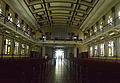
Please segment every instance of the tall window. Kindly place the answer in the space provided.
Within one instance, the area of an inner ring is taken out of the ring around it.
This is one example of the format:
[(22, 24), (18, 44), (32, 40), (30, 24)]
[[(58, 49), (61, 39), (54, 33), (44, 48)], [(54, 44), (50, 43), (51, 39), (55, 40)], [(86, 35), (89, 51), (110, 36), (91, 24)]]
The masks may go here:
[(108, 44), (109, 56), (114, 56), (114, 42), (113, 41), (109, 41)]
[(104, 48), (104, 44), (100, 44), (100, 56), (104, 56), (105, 55)]
[(112, 17), (110, 15), (108, 18), (108, 24), (112, 25)]
[(18, 55), (19, 45), (19, 43), (17, 42), (15, 42), (14, 53), (16, 55)]
[(120, 10), (118, 13), (118, 17), (120, 20)]
[(29, 46), (27, 44), (26, 49), (26, 54), (30, 53), (29, 52)]
[(2, 6), (0, 2), (0, 14), (2, 14), (2, 11), (1, 6)]
[(97, 44), (94, 48), (94, 49), (95, 54), (94, 52), (95, 56), (98, 56), (98, 47)]
[(21, 49), (21, 54), (24, 55), (25, 53), (25, 44), (22, 44)]
[(4, 44), (5, 46), (5, 52), (6, 56), (8, 54), (10, 54), (11, 46), (11, 40), (7, 39), (6, 39), (4, 43), (6, 44)]
[(93, 47), (90, 47), (90, 56), (93, 56)]
[(0, 7), (0, 14), (2, 14), (2, 9)]
[(97, 31), (97, 27), (95, 27), (94, 30), (95, 34)]
[(100, 25), (100, 31), (102, 31), (103, 27), (103, 22), (101, 22)]
[(9, 21), (13, 22), (12, 18), (12, 14), (10, 12), (8, 15), (8, 20), (11, 20)]

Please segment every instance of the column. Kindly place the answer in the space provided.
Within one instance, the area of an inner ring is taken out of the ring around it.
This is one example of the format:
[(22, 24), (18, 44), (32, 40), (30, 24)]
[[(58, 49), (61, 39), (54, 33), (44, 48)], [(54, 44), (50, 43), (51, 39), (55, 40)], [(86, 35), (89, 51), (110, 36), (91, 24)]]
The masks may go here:
[(105, 58), (107, 59), (109, 51), (108, 48), (108, 41), (105, 41), (105, 48), (104, 46), (105, 50)]
[(11, 39), (11, 53), (9, 54), (14, 55), (14, 39)]
[(116, 55), (118, 59), (120, 56), (120, 38), (117, 38), (116, 49)]
[(20, 57), (21, 55), (21, 42), (19, 42), (19, 48), (18, 53)]
[(74, 47), (74, 58), (77, 58), (77, 47)]

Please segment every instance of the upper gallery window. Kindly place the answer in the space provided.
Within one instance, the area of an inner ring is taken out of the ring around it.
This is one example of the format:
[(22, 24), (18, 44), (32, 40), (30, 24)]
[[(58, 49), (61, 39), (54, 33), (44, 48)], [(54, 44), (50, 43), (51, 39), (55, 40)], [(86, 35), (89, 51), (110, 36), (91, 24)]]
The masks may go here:
[(109, 16), (108, 19), (108, 24), (112, 25), (112, 20), (113, 20), (111, 16)]
[(97, 27), (95, 27), (94, 30), (95, 34), (97, 31)]
[(12, 14), (10, 12), (8, 15), (8, 20), (11, 20), (9, 21), (13, 22), (12, 18)]
[(101, 22), (100, 25), (100, 31), (102, 31), (103, 27), (103, 22)]
[(23, 26), (23, 30), (25, 31), (25, 26)]
[(109, 56), (114, 56), (114, 42), (113, 41), (109, 41), (108, 44)]
[(20, 26), (20, 21), (18, 20), (16, 24), (19, 28)]
[(92, 30), (90, 30), (90, 37), (92, 34)]
[(44, 35), (42, 36), (43, 40), (46, 40), (46, 36)]

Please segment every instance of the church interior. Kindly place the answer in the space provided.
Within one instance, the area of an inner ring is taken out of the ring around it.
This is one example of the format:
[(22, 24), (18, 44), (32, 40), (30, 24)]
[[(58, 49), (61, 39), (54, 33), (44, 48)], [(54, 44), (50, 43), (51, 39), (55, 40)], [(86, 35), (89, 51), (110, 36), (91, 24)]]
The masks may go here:
[(120, 23), (120, 0), (0, 0), (0, 83), (120, 83)]

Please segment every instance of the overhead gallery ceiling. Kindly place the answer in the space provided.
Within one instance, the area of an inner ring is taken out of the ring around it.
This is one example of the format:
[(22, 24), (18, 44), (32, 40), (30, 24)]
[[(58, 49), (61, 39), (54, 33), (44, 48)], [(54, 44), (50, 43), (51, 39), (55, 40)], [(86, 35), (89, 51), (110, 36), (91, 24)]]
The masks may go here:
[(41, 27), (55, 25), (61, 25), (59, 24), (66, 25), (74, 25), (80, 27), (90, 13), (95, 6), (99, 0), (24, 0), (26, 4), (37, 21), (37, 22)]

